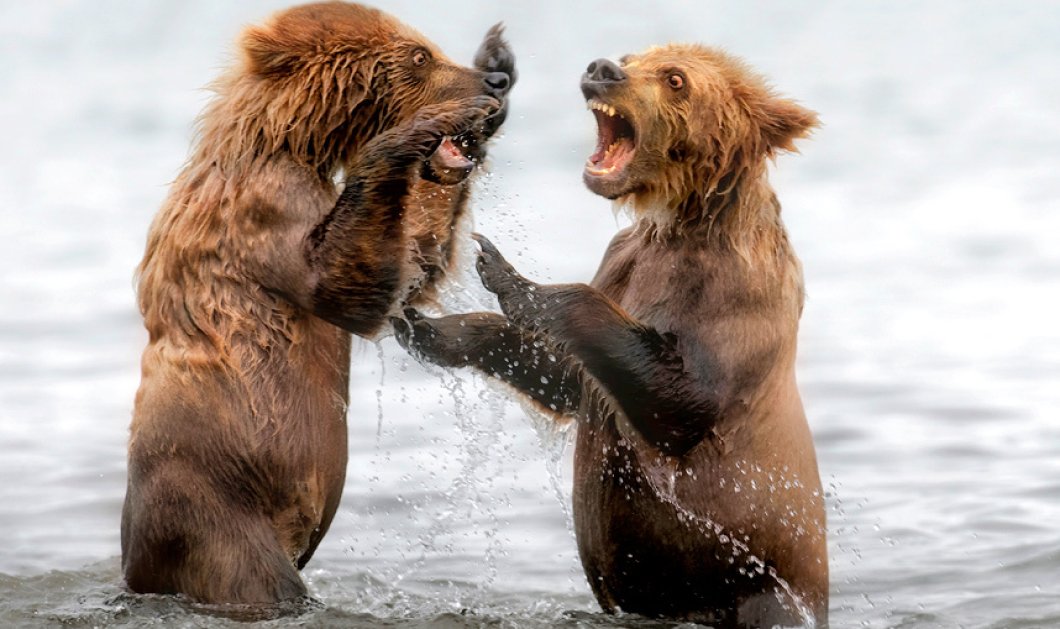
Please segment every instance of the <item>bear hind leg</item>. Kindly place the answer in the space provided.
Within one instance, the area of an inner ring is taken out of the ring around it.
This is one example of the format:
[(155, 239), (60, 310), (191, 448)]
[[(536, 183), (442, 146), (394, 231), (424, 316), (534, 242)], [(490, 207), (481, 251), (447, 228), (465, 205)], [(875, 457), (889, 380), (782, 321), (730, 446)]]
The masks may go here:
[(208, 542), (197, 547), (188, 556), (185, 587), (181, 590), (199, 602), (210, 603), (274, 604), (305, 597), (308, 593), (293, 562), (283, 551), (271, 522), (262, 516), (252, 515), (224, 528), (221, 534), (212, 536)]
[[(123, 568), (128, 588), (137, 593), (183, 594), (202, 604), (274, 604), (307, 596), (306, 589), (293, 563), (283, 551), (271, 522), (262, 515), (224, 509), (208, 515), (201, 509), (189, 513), (182, 509), (160, 509), (156, 502), (153, 509), (126, 509), (123, 535)], [(129, 517), (136, 511), (147, 516), (137, 521)]]

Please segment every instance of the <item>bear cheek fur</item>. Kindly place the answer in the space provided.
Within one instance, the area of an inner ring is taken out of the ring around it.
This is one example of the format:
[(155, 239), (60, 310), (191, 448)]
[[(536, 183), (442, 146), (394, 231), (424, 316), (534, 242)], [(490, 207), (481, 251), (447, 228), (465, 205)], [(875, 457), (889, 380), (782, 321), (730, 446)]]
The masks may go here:
[(682, 205), (699, 202), (713, 194), (728, 194), (740, 178), (757, 175), (765, 159), (773, 159), (779, 151), (796, 151), (794, 141), (806, 137), (819, 122), (816, 113), (803, 108), (793, 101), (775, 96), (769, 89), (752, 81), (735, 80), (714, 67), (691, 64), (687, 89), (675, 92), (663, 88), (658, 78), (665, 70), (663, 61), (653, 62), (648, 55), (631, 78), (635, 91), (632, 111), (641, 112), (635, 127), (639, 136), (637, 161), (631, 165), (631, 184), (634, 207), (657, 212), (668, 207), (680, 210)]
[[(389, 49), (381, 55), (378, 66), (382, 68), (378, 76), (372, 76), (374, 95), (373, 101), (381, 109), (371, 117), (381, 121), (382, 126), (392, 126), (404, 122), (417, 114), (425, 106), (484, 94), (483, 72), (455, 64), (438, 49), (427, 43), (413, 40), (389, 44)], [(421, 50), (428, 54), (428, 59), (422, 67), (415, 66), (412, 62), (413, 55)]]

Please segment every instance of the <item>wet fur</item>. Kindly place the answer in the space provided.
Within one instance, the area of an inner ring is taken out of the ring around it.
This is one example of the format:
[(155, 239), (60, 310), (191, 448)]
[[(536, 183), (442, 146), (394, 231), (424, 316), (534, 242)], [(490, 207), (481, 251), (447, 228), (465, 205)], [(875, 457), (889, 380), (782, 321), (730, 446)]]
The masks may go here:
[[(816, 126), (816, 115), (775, 94), (742, 63), (721, 52), (697, 46), (665, 46), (622, 60), (629, 80), (608, 95), (633, 118), (639, 141), (629, 185), (614, 197), (631, 206), (637, 222), (614, 238), (591, 285), (539, 285), (519, 275), (484, 238), (478, 266), (484, 285), (498, 296), (503, 314), (477, 313), (430, 319), (413, 312), (394, 322), (400, 340), (418, 356), (448, 366), (472, 366), (508, 383), (549, 412), (576, 416), (579, 423), (575, 455), (573, 503), (579, 551), (589, 584), (604, 609), (704, 622), (720, 627), (798, 625), (804, 621), (786, 587), (794, 593), (821, 627), (827, 625), (828, 575), (824, 506), (814, 450), (795, 379), (796, 336), (803, 303), (802, 272), (780, 218), (780, 206), (766, 176), (767, 161)], [(686, 89), (679, 94), (665, 87), (666, 75), (677, 67), (687, 75)]]
[[(203, 603), (272, 603), (302, 596), (307, 592), (297, 572), (311, 557), (334, 516), (344, 484), (347, 455), (346, 415), (351, 335), (373, 336), (400, 302), (417, 301), (450, 264), (453, 230), (466, 213), (469, 182), (443, 188), (418, 176), (441, 137), (472, 129), (484, 142), (498, 125), (498, 96), (484, 87), (485, 72), (514, 70), (513, 59), (496, 26), (479, 52), (495, 64), (470, 69), (455, 64), (420, 34), (384, 13), (354, 4), (332, 2), (294, 7), (242, 33), (239, 62), (214, 85), (217, 95), (201, 117), (195, 148), (151, 227), (139, 274), (139, 303), (149, 335), (131, 429), (127, 493), (122, 516), (122, 565), (128, 587), (136, 592), (181, 593)], [(417, 67), (409, 59), (419, 48), (430, 53), (430, 63)], [(332, 182), (339, 173), (346, 173), (341, 193)]]

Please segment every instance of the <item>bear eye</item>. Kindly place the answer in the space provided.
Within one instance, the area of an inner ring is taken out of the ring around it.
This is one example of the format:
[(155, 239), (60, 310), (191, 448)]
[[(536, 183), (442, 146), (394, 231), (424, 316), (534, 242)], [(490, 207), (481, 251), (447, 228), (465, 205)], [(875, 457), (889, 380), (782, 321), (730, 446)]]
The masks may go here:
[(411, 59), (414, 66), (418, 67), (422, 67), (428, 62), (429, 58), (428, 52), (422, 49), (417, 49), (413, 54)]
[(685, 84), (685, 80), (683, 76), (679, 73), (675, 73), (670, 74), (667, 78), (667, 83), (671, 88), (675, 90), (679, 90), (683, 88)]

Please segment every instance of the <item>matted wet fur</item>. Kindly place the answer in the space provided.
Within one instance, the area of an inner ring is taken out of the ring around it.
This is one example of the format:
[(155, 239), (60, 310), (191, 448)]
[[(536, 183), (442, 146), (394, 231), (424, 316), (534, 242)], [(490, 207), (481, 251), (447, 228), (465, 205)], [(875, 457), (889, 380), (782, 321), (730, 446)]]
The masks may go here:
[(588, 188), (631, 209), (635, 223), (615, 236), (591, 285), (539, 285), (519, 275), (484, 238), (477, 268), (486, 287), (497, 295), (503, 314), (477, 313), (430, 319), (411, 309), (393, 323), (403, 344), (422, 358), (447, 366), (472, 366), (511, 385), (547, 412), (577, 418), (573, 503), (578, 548), (589, 583), (604, 610), (703, 622), (719, 627), (828, 625), (828, 570), (824, 503), (813, 445), (795, 379), (796, 336), (803, 303), (803, 275), (780, 218), (780, 206), (767, 179), (767, 162), (817, 125), (816, 114), (778, 96), (744, 64), (722, 52), (695, 45), (669, 45), (624, 57), (619, 65), (603, 58), (592, 63), (582, 80), (582, 90), (599, 126), (599, 142), (584, 171)]
[[(467, 176), (484, 154), (483, 145), (505, 117), (507, 92), (514, 80), (514, 59), (497, 25), (487, 34), (472, 69), (455, 64), (419, 33), (379, 10), (332, 1), (292, 8), (241, 34), (239, 61), (215, 84), (216, 96), (201, 117), (196, 145), (150, 229), (145, 256), (139, 268), (139, 303), (149, 335), (131, 429), (127, 491), (122, 518), (122, 566), (128, 587), (135, 592), (181, 593), (200, 603), (269, 604), (299, 598), (307, 592), (298, 574), (328, 530), (343, 489), (347, 457), (346, 415), (351, 335), (373, 336), (400, 302), (420, 303), (451, 262), (455, 224), (464, 217), (469, 192)], [(343, 172), (346, 183), (340, 194), (333, 180)]]

